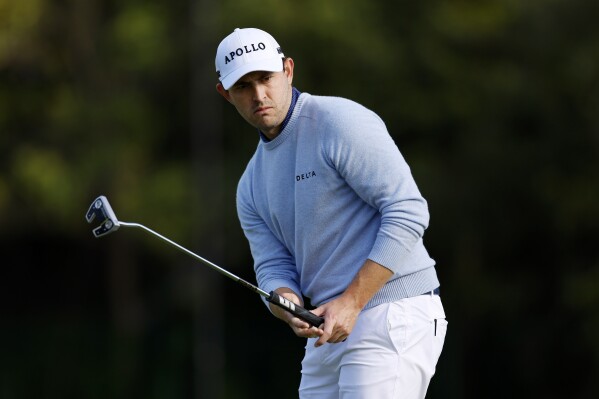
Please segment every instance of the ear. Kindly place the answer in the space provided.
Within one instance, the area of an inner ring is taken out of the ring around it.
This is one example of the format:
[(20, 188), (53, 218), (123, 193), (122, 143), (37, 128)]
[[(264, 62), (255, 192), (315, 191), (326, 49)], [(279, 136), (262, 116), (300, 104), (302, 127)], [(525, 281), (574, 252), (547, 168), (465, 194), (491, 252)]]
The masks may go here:
[(294, 63), (293, 59), (289, 57), (287, 57), (284, 62), (284, 73), (286, 74), (288, 81), (289, 84), (292, 84), (293, 79)]
[(218, 82), (216, 85), (216, 89), (218, 93), (222, 96), (229, 102), (231, 102), (230, 99), (230, 95), (228, 91), (224, 89), (222, 83)]

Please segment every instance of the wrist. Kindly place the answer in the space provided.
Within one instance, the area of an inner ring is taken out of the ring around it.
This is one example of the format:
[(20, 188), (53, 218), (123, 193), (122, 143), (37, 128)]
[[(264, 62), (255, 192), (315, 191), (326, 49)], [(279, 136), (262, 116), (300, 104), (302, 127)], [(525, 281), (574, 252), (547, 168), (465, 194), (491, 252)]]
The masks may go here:
[[(302, 297), (298, 295), (295, 291), (287, 287), (282, 287), (274, 290), (275, 293), (284, 298), (294, 303), (303, 307), (303, 302)], [(273, 304), (269, 304), (270, 312), (278, 318), (288, 323), (294, 316), (290, 313), (280, 307)]]

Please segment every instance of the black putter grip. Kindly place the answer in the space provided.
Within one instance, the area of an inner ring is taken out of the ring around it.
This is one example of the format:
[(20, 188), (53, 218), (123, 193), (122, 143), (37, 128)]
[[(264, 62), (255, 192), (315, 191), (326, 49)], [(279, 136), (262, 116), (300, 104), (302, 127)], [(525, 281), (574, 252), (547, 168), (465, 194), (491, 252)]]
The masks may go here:
[(279, 295), (273, 291), (271, 291), (267, 300), (271, 303), (280, 307), (288, 311), (299, 318), (307, 322), (313, 326), (318, 327), (325, 322), (323, 318), (312, 313), (306, 309), (298, 305)]

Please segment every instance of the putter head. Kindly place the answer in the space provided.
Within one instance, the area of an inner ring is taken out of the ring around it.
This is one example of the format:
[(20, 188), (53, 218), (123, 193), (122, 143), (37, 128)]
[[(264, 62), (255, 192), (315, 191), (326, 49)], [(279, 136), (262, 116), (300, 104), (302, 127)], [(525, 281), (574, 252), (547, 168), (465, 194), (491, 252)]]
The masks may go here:
[(100, 196), (92, 202), (86, 214), (86, 219), (88, 223), (90, 223), (95, 220), (101, 222), (100, 226), (92, 230), (95, 238), (99, 238), (117, 230), (120, 225), (106, 197), (104, 196)]

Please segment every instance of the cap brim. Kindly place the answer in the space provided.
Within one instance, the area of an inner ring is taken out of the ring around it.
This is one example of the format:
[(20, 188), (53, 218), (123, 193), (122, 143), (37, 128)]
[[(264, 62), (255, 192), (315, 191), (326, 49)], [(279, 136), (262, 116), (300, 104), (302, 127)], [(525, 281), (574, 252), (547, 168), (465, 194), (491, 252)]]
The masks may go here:
[(239, 79), (248, 73), (258, 71), (279, 72), (283, 70), (283, 66), (282, 62), (283, 58), (270, 58), (272, 59), (256, 61), (249, 64), (244, 65), (228, 74), (227, 76), (220, 80), (225, 90), (229, 90)]

